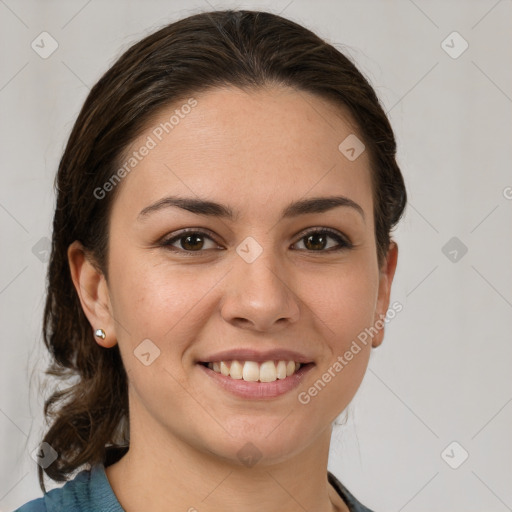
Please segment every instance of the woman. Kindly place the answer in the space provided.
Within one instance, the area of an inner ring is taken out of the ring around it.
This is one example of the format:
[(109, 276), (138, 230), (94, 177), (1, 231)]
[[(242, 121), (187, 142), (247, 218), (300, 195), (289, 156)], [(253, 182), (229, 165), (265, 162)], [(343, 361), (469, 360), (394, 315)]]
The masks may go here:
[[(382, 343), (398, 249), (390, 234), (406, 207), (406, 190), (396, 160), (393, 131), (370, 84), (343, 54), (300, 25), (266, 12), (228, 10), (197, 14), (169, 25), (130, 47), (93, 87), (77, 119), (59, 166), (56, 182), (57, 196), (44, 323), (45, 342), (55, 361), (47, 373), (63, 379), (62, 389), (45, 403), (45, 412), (53, 421), (40, 446), (39, 477), (44, 496), (17, 509), (22, 512), (63, 510), (156, 511), (368, 511), (327, 469), (332, 423), (353, 398), (364, 376), (371, 349)], [(54, 481), (68, 483), (46, 493), (42, 470)]]

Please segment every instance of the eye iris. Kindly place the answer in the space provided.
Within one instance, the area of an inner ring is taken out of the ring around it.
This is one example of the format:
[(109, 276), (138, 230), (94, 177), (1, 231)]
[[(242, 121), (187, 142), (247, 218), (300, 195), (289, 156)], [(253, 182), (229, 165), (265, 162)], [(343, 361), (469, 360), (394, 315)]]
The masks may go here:
[(204, 244), (203, 238), (202, 236), (198, 234), (193, 234), (195, 235), (189, 235), (182, 237), (182, 242), (181, 244), (183, 249), (188, 250), (194, 250), (201, 249)]
[[(308, 249), (319, 250), (324, 249), (326, 244), (326, 237), (324, 234), (320, 233), (313, 233), (304, 238), (306, 239), (305, 245)], [(313, 248), (309, 245), (311, 241), (315, 239), (319, 239), (321, 243), (312, 243)]]

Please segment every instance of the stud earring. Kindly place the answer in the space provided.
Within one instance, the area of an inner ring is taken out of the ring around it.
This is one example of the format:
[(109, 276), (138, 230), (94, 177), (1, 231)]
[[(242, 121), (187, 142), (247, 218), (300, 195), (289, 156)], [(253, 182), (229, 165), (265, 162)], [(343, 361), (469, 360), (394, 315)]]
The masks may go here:
[(95, 334), (96, 337), (103, 339), (105, 339), (106, 335), (105, 331), (102, 329), (97, 329), (94, 334)]

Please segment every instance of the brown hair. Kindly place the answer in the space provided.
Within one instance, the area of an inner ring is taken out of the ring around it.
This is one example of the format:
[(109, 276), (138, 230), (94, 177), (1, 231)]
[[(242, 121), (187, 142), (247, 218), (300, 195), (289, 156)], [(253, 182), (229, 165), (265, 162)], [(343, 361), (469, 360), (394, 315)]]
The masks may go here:
[[(302, 26), (275, 14), (243, 10), (226, 10), (196, 14), (168, 25), (131, 46), (101, 78), (90, 92), (74, 125), (59, 166), (55, 184), (57, 199), (53, 225), (52, 249), (47, 278), (47, 292), (43, 329), (44, 342), (52, 357), (52, 362), (45, 374), (56, 377), (69, 386), (53, 393), (45, 402), (44, 415), (54, 420), (43, 439), (58, 452), (58, 458), (44, 470), (51, 479), (60, 482), (84, 464), (105, 463), (108, 447), (128, 446), (129, 439), (127, 378), (117, 344), (111, 350), (100, 347), (95, 341), (91, 327), (83, 311), (71, 278), (66, 250), (73, 241), (79, 240), (107, 279), (108, 229), (109, 214), (120, 186), (99, 200), (93, 191), (109, 181), (120, 164), (123, 152), (161, 109), (187, 96), (220, 86), (229, 85), (247, 89), (272, 85), (284, 85), (315, 94), (332, 102), (347, 107), (357, 124), (371, 159), (376, 244), (379, 265), (384, 261), (390, 242), (390, 232), (402, 215), (406, 204), (406, 191), (402, 175), (395, 159), (396, 145), (392, 129), (373, 89), (351, 61), (338, 50)], [(45, 492), (43, 471), (40, 465), (38, 472), (41, 489)], [(72, 377), (76, 378), (72, 385), (66, 380)]]

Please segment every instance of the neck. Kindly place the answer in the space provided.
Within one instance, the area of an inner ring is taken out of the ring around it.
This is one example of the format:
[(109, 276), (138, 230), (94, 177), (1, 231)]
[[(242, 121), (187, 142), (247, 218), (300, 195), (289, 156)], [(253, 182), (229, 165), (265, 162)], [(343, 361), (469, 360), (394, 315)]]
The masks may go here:
[(283, 512), (295, 512), (299, 510), (314, 510), (318, 512), (347, 512), (348, 508), (327, 480), (327, 467), (331, 428), (326, 429), (308, 446), (300, 452), (279, 462), (270, 463), (262, 460), (253, 465), (245, 465), (191, 445), (158, 425), (142, 428), (143, 422), (130, 423), (130, 447), (127, 453), (116, 463), (106, 468), (107, 477), (117, 498), (126, 512), (149, 510), (156, 512), (205, 512), (222, 510), (226, 512), (258, 512), (262, 510), (279, 510)]

